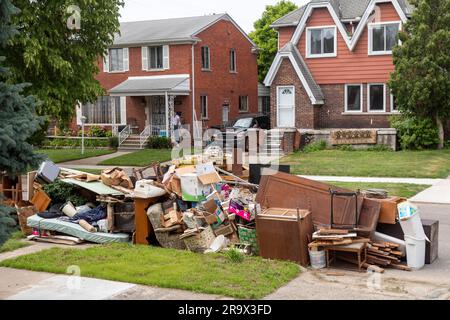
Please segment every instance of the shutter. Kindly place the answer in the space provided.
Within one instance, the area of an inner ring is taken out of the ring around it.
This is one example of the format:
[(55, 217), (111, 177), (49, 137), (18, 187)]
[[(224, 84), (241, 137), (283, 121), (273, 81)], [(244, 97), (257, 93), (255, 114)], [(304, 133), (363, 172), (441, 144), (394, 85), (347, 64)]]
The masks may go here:
[(123, 48), (123, 71), (129, 71), (129, 48)]
[(110, 72), (109, 71), (109, 49), (108, 49), (106, 54), (104, 55), (103, 64), (103, 71), (106, 73)]
[(121, 123), (122, 125), (126, 125), (127, 124), (126, 113), (126, 101), (127, 97), (120, 97), (120, 105), (121, 119)]
[(163, 48), (163, 69), (168, 70), (166, 69), (170, 69), (169, 57), (170, 57), (169, 51), (169, 47), (168, 45), (164, 45)]
[(142, 70), (147, 71), (148, 69), (148, 47), (142, 47)]

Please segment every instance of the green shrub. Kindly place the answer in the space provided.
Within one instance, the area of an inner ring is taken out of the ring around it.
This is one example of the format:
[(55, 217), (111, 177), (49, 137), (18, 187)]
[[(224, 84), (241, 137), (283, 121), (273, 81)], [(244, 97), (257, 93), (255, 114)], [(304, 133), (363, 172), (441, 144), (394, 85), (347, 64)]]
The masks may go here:
[(150, 137), (148, 142), (147, 144), (147, 148), (150, 149), (171, 149), (172, 147), (172, 143), (170, 138), (164, 137)]
[[(0, 246), (9, 239), (9, 238), (13, 232), (17, 231), (17, 222), (14, 216), (16, 216), (17, 217), (15, 209), (6, 206), (0, 205)], [(1, 193), (0, 196), (1, 198)]]
[(232, 248), (227, 251), (226, 251), (225, 255), (231, 263), (241, 263), (244, 261), (245, 257), (243, 253), (239, 251), (235, 248)]
[(401, 148), (405, 150), (420, 150), (430, 148), (435, 148), (439, 142), (438, 130), (434, 122), (428, 118), (419, 118), (411, 116), (400, 115), (391, 117), (390, 120), (391, 126), (397, 130)]
[(318, 140), (320, 141), (316, 141), (309, 144), (303, 149), (303, 151), (308, 153), (311, 152), (315, 152), (325, 150), (329, 147), (328, 146), (327, 141), (323, 140)]
[(50, 122), (48, 118), (43, 118), (39, 130), (38, 130), (26, 141), (30, 144), (36, 147), (40, 147), (44, 145), (46, 140), (47, 132), (49, 125)]
[[(77, 148), (81, 147), (82, 141), (82, 139), (60, 138), (54, 138), (46, 140), (45, 145), (53, 148), (57, 148), (68, 147)], [(106, 139), (87, 139), (86, 137), (85, 142), (85, 147), (87, 148), (91, 148), (108, 147), (110, 142)]]
[(117, 136), (113, 136), (108, 139), (108, 144), (109, 148), (113, 149), (117, 149), (119, 146), (119, 140)]
[(70, 200), (75, 206), (79, 206), (83, 205), (88, 201), (83, 197), (82, 197), (74, 186), (61, 181), (57, 179), (55, 182), (44, 186), (43, 189), (52, 200), (52, 204), (57, 204), (61, 203), (62, 204)]
[(92, 126), (91, 128), (90, 126), (89, 135), (91, 137), (107, 137), (107, 130), (98, 126)]

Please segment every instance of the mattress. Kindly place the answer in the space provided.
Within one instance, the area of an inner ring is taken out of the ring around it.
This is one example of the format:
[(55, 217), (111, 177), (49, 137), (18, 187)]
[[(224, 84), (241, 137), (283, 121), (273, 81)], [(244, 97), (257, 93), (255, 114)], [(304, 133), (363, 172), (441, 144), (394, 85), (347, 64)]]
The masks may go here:
[(111, 243), (122, 243), (130, 241), (130, 237), (128, 234), (120, 233), (113, 234), (109, 233), (104, 233), (100, 232), (92, 233), (87, 231), (77, 224), (56, 219), (45, 219), (41, 218), (37, 215), (33, 215), (27, 219), (27, 225), (32, 228), (57, 232), (76, 237), (86, 241), (100, 244)]

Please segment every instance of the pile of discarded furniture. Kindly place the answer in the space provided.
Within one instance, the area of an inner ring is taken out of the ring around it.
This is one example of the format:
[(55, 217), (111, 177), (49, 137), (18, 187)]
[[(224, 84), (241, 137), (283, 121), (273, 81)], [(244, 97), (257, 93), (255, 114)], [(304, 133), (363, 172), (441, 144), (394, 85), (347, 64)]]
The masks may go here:
[[(419, 269), (426, 263), (432, 263), (437, 257), (438, 221), (420, 220), (419, 211), (403, 198), (390, 196), (383, 190), (352, 191), (289, 174), (289, 166), (271, 168), (267, 165), (251, 165), (240, 175), (230, 173), (230, 167), (218, 155), (205, 154), (185, 157), (162, 165), (158, 163), (136, 170), (129, 176), (121, 167), (104, 170), (98, 175), (59, 167), (46, 160), (39, 169), (20, 178), (14, 187), (3, 178), (2, 186), (4, 194), (14, 195), (5, 202), (16, 207), (22, 230), (32, 240), (74, 245), (84, 242), (100, 243), (131, 242), (138, 245), (151, 245), (203, 253), (218, 252), (234, 248), (245, 254), (261, 256), (270, 259), (290, 260), (317, 269), (351, 263), (358, 270), (370, 269), (376, 272), (384, 272), (385, 267), (403, 270)], [(77, 203), (62, 197), (58, 192), (65, 185), (71, 185)]]

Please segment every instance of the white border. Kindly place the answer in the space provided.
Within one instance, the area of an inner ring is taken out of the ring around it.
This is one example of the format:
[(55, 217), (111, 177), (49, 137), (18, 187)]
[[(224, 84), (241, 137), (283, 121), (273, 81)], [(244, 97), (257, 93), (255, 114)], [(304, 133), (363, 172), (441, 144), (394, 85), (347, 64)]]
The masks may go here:
[[(335, 25), (331, 25), (327, 26), (309, 27), (306, 28), (305, 50), (306, 52), (306, 58), (319, 58), (332, 57), (336, 57), (337, 55), (337, 29)], [(318, 54), (311, 54), (310, 51), (311, 46), (310, 39), (310, 30), (314, 30), (315, 29), (334, 29), (334, 52), (332, 53)]]
[[(386, 84), (384, 83), (368, 83), (367, 86), (367, 112), (370, 113), (385, 113), (386, 111)], [(370, 86), (374, 86), (372, 85), (383, 85), (383, 110), (371, 110), (370, 99)]]
[[(239, 113), (248, 113), (249, 111), (249, 96), (247, 95), (239, 95), (239, 99), (238, 110)], [(247, 103), (246, 102), (247, 109), (245, 110), (240, 110), (240, 98), (242, 97), (246, 97)]]
[(352, 37), (348, 35), (343, 25), (332, 6), (330, 2), (310, 2), (307, 7), (292, 37), (291, 42), (297, 46), (301, 36), (305, 28), (309, 18), (314, 8), (327, 8), (347, 46), (351, 52), (353, 51), (374, 9), (376, 4), (381, 3), (392, 3), (403, 24), (408, 20), (397, 0), (371, 0), (364, 13)]
[[(363, 111), (363, 97), (364, 95), (363, 84), (345, 84), (344, 97), (344, 109), (346, 114), (349, 113), (362, 113)], [(350, 86), (360, 86), (360, 110), (348, 110), (348, 103), (347, 99), (348, 95), (348, 87)]]
[(284, 53), (279, 52), (275, 58), (264, 81), (265, 86), (271, 86), (273, 81), (284, 58), (289, 58), (289, 59), (297, 74), (311, 101), (313, 105), (323, 104), (325, 102), (316, 100), (313, 94), (311, 89), (299, 67), (296, 62), (294, 57), (293, 57), (292, 53), (288, 52), (282, 52)]
[(395, 114), (399, 113), (398, 106), (396, 110), (393, 109), (394, 101), (394, 96), (391, 92), (390, 95), (390, 112)]
[[(209, 113), (208, 115), (209, 111), (208, 104), (209, 102), (208, 95), (200, 95), (200, 106), (201, 120), (208, 120), (209, 118), (208, 119)], [(206, 99), (206, 117), (203, 116), (202, 109), (203, 105), (202, 107), (202, 97), (205, 97)]]
[[(295, 128), (296, 126), (296, 101), (295, 86), (293, 85), (281, 85), (283, 86), (278, 86), (276, 87), (277, 93), (276, 109), (277, 115), (277, 127), (282, 128)], [(288, 88), (293, 90), (293, 115), (293, 126), (291, 127), (282, 127), (279, 125), (280, 121), (279, 102), (279, 93), (281, 88)]]
[[(372, 31), (374, 26), (383, 26), (395, 24), (398, 24), (398, 33), (402, 28), (402, 22), (400, 21), (388, 21), (390, 22), (385, 22), (369, 23), (367, 27), (368, 29), (368, 55), (370, 56), (383, 55), (390, 55), (392, 54), (392, 50), (386, 51), (372, 51), (373, 39), (373, 33)], [(384, 35), (385, 41), (384, 45), (386, 46), (386, 29), (384, 29), (385, 31)], [(398, 44), (400, 44), (400, 40), (399, 39)]]

